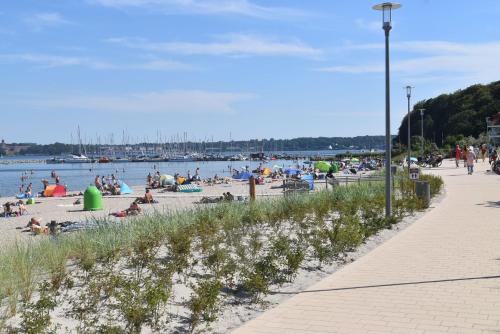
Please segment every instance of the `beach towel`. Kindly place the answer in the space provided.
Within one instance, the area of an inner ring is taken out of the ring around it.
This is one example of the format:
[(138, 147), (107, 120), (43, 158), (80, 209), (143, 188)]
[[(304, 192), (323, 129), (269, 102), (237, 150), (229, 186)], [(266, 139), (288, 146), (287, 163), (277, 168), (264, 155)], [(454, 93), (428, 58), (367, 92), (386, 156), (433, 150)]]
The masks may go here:
[(180, 185), (177, 187), (177, 191), (180, 192), (190, 193), (191, 192), (201, 192), (202, 190), (200, 187), (194, 184), (189, 184), (187, 185)]

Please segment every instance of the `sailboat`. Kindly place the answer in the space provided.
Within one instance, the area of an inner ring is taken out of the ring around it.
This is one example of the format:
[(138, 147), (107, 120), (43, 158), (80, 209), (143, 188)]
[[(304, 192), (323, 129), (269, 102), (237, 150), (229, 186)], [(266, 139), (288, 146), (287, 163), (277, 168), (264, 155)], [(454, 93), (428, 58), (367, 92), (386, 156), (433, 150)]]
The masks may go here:
[(328, 149), (331, 150), (333, 149), (332, 145), (329, 145)]

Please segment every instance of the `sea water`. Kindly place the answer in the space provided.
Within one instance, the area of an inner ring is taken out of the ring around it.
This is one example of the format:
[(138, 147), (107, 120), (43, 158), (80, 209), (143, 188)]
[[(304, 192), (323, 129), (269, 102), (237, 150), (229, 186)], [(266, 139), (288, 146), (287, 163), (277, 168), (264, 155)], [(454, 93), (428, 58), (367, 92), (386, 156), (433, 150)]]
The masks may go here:
[[(24, 184), (24, 190), (30, 182), (33, 186), (33, 193), (39, 192), (43, 190), (42, 180), (46, 179), (51, 184), (55, 183), (50, 174), (54, 171), (60, 178), (60, 183), (67, 186), (68, 191), (84, 191), (88, 185), (94, 184), (94, 180), (97, 175), (108, 177), (112, 174), (130, 186), (145, 185), (148, 172), (152, 175), (158, 171), (162, 174), (173, 175), (177, 173), (186, 177), (188, 170), (192, 177), (198, 167), (201, 179), (212, 178), (216, 175), (220, 177), (231, 176), (234, 169), (243, 170), (247, 165), (250, 171), (259, 167), (260, 161), (199, 161), (197, 162), (139, 162), (117, 163), (104, 163), (58, 164), (32, 163), (0, 164), (0, 197), (13, 196), (19, 193), (20, 186)], [(276, 165), (284, 168), (297, 165), (297, 161), (273, 160), (267, 163), (263, 163), (263, 166), (272, 168)], [(32, 158), (23, 158), (28, 160)]]
[[(177, 173), (186, 177), (188, 170), (192, 177), (198, 167), (201, 179), (213, 178), (216, 174), (220, 177), (230, 177), (234, 169), (243, 170), (247, 166), (250, 171), (256, 169), (262, 162), (258, 161), (225, 161), (171, 162), (142, 162), (108, 163), (54, 164), (45, 164), (45, 160), (51, 158), (46, 156), (21, 156), (19, 157), (2, 157), (0, 162), (7, 160), (40, 160), (40, 162), (32, 163), (16, 163), (0, 164), (0, 197), (13, 196), (19, 193), (20, 186), (24, 184), (24, 190), (30, 182), (33, 186), (33, 194), (43, 190), (42, 180), (46, 179), (51, 184), (55, 183), (50, 174), (53, 170), (60, 178), (60, 183), (67, 186), (68, 191), (84, 191), (88, 185), (94, 184), (94, 180), (97, 175), (106, 177), (112, 174), (130, 186), (145, 186), (148, 173), (154, 174), (158, 171), (162, 174), (173, 175)], [(272, 160), (262, 165), (272, 169), (275, 165), (284, 168), (302, 166), (304, 160)], [(346, 152), (338, 150), (329, 150), (327, 151), (312, 151), (288, 152), (297, 156), (329, 156)], [(355, 154), (360, 151), (350, 151)]]

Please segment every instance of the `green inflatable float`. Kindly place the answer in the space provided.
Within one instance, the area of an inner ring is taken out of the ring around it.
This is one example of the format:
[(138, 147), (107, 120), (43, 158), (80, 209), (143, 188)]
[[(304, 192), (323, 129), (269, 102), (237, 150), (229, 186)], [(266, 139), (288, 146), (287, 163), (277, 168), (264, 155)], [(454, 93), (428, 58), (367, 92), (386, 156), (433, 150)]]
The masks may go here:
[(85, 190), (84, 197), (84, 210), (87, 211), (92, 211), (101, 210), (103, 209), (102, 200), (102, 195), (100, 191), (94, 186), (90, 186)]
[(324, 173), (328, 172), (331, 166), (330, 163), (329, 163), (325, 161), (319, 161), (314, 164), (314, 168), (319, 170), (320, 172), (324, 172)]

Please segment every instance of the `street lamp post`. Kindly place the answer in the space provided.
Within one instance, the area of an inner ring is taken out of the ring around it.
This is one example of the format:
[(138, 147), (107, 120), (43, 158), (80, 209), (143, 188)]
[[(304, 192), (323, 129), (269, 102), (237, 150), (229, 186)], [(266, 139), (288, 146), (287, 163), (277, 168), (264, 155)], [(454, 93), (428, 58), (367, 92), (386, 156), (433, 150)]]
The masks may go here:
[(382, 11), (383, 27), (382, 27), (385, 33), (385, 88), (386, 92), (385, 97), (386, 110), (385, 117), (385, 125), (386, 129), (385, 142), (385, 162), (386, 166), (385, 181), (385, 201), (386, 207), (385, 209), (386, 217), (391, 217), (392, 205), (391, 206), (392, 192), (391, 163), (391, 154), (390, 111), (390, 88), (389, 53), (389, 34), (391, 29), (392, 11), (401, 7), (401, 5), (396, 3), (386, 2), (384, 3), (373, 6), (374, 10)]
[(423, 118), (425, 109), (424, 108), (420, 108), (422, 109), (419, 109), (421, 118), (421, 156), (423, 160), (424, 154), (424, 131)]
[(408, 101), (407, 108), (408, 113), (407, 114), (408, 137), (407, 146), (408, 144), (408, 157), (407, 161), (408, 167), (408, 173), (410, 173), (411, 157), (411, 133), (410, 106), (410, 102), (412, 89), (413, 87), (409, 85), (405, 87), (406, 91), (407, 101)]

